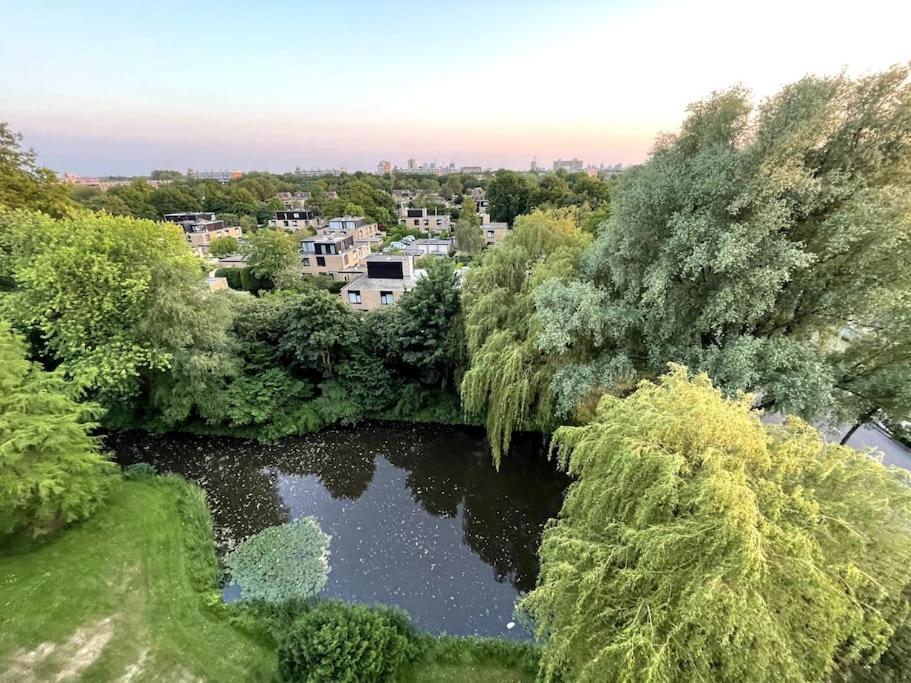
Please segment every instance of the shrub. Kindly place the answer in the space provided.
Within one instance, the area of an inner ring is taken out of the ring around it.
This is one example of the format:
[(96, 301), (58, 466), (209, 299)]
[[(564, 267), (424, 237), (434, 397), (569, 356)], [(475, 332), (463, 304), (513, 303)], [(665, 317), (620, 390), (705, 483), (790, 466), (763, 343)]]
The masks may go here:
[(329, 571), (328, 556), (329, 536), (322, 532), (315, 518), (305, 517), (280, 526), (269, 527), (241, 543), (226, 557), (225, 561), (230, 577), (241, 588), (243, 599), (257, 599), (274, 602), (314, 596), (325, 587)]
[(127, 480), (145, 480), (156, 476), (157, 471), (153, 465), (145, 462), (140, 462), (129, 465), (123, 467), (123, 477)]
[(242, 269), (236, 268), (220, 268), (215, 271), (216, 277), (225, 277), (230, 288), (237, 290), (243, 290), (242, 273)]
[(334, 602), (326, 602), (320, 604), (296, 621), (278, 648), (279, 671), (283, 681), (315, 683), (326, 682), (382, 681), (388, 679), (403, 663), (414, 660), (420, 653), (420, 644), (405, 613), (385, 608), (371, 608)]

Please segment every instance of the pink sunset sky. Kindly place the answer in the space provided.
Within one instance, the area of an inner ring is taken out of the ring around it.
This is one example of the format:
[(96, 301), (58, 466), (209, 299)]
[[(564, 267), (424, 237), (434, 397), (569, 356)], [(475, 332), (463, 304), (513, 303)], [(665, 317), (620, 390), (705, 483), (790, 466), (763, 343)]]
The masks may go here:
[(0, 0), (11, 30), (0, 44), (0, 113), (52, 169), (82, 174), (142, 174), (154, 168), (270, 170), (323, 167), (373, 170), (381, 158), (403, 166), (406, 159), (494, 167), (527, 168), (533, 156), (546, 166), (555, 158), (579, 157), (587, 163), (632, 164), (645, 159), (657, 134), (677, 130), (689, 103), (740, 82), (759, 99), (807, 73), (858, 75), (911, 59), (911, 2), (871, 0), (863, 3), (771, 0), (763, 3), (687, 0), (679, 2), (462, 3), (452, 4), (342, 2), (331, 5), (272, 1), (235, 4), (162, 2), (139, 8), (112, 2), (64, 3), (13, 3)]

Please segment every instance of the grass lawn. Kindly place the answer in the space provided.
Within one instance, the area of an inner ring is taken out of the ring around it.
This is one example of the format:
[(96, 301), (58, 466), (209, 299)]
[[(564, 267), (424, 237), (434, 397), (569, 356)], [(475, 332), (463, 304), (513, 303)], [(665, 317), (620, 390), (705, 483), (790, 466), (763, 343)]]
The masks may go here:
[(211, 576), (212, 549), (204, 509), (199, 511), (199, 498), (186, 495), (196, 491), (175, 478), (156, 478), (147, 480), (117, 482), (106, 505), (88, 521), (66, 529), (45, 543), (18, 542), (0, 548), (0, 680), (52, 680), (62, 674), (88, 681), (139, 680), (198, 680), (227, 681), (268, 680), (274, 677), (275, 653), (229, 624), (223, 610), (206, 605), (213, 597), (212, 591), (201, 590), (200, 582)]
[[(275, 648), (265, 639), (233, 625), (213, 586), (217, 570), (209, 516), (200, 490), (173, 476), (116, 482), (105, 506), (89, 520), (64, 530), (45, 541), (16, 540), (0, 547), (0, 681), (86, 680), (91, 681), (276, 681)], [(534, 667), (513, 647), (494, 641), (442, 638), (432, 639), (425, 659), (402, 669), (394, 679), (403, 683), (462, 681), (516, 683), (533, 680)]]

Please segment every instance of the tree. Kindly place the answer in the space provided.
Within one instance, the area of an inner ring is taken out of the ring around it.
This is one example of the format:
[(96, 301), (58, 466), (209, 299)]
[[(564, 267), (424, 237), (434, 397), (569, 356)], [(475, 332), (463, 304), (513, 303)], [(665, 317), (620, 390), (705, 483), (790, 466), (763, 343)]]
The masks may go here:
[[(852, 422), (879, 412), (904, 420), (911, 408), (901, 377), (908, 376), (908, 328), (901, 317), (883, 313), (911, 287), (911, 94), (908, 67), (899, 67), (862, 79), (808, 77), (783, 89), (754, 112), (746, 92), (735, 88), (693, 105), (680, 133), (660, 140), (650, 161), (623, 174), (613, 191), (610, 220), (602, 224), (575, 285), (550, 285), (538, 301), (546, 353), (573, 353), (581, 360), (570, 364), (553, 380), (566, 414), (592, 393), (626, 390), (639, 378), (656, 376), (669, 360), (707, 371), (725, 391), (759, 390), (764, 406), (810, 418), (832, 414)], [(584, 308), (589, 312), (576, 329), (566, 328), (564, 312)], [(872, 353), (876, 362), (860, 362)]]
[(454, 236), (459, 250), (473, 256), (479, 254), (485, 246), (485, 241), (480, 225), (480, 220), (474, 200), (469, 197), (463, 203), (460, 217), (456, 223), (454, 230)]
[(489, 182), (486, 192), (489, 201), (491, 220), (512, 224), (517, 216), (525, 213), (529, 210), (531, 187), (525, 176), (515, 172), (506, 170), (499, 170)]
[(465, 411), (469, 416), (484, 417), (496, 467), (509, 448), (513, 430), (547, 430), (554, 421), (551, 384), (557, 367), (567, 359), (555, 354), (550, 356), (542, 354), (538, 347), (540, 324), (535, 310), (534, 293), (543, 281), (558, 278), (570, 279), (576, 271), (582, 250), (589, 244), (589, 236), (579, 232), (570, 211), (538, 211), (517, 219), (514, 231), (496, 248), (485, 252), (478, 267), (469, 269), (463, 289), (466, 340), (469, 356), (469, 367), (462, 380), (460, 391)]
[(411, 379), (416, 379), (423, 384), (438, 385), (443, 390), (457, 372), (464, 358), (464, 339), (462, 326), (459, 284), (458, 277), (450, 264), (439, 262), (431, 266), (426, 277), (420, 279), (414, 289), (406, 293), (397, 307), (387, 331), (388, 355), (403, 365)]
[(322, 377), (330, 377), (339, 364), (348, 356), (349, 342), (356, 338), (358, 320), (354, 311), (337, 296), (320, 290), (294, 296), (293, 302), (284, 307), (281, 324), (282, 330), (278, 343), (279, 350), (299, 368), (316, 372)]
[(213, 239), (210, 244), (210, 253), (217, 258), (222, 258), (237, 253), (240, 247), (237, 239), (231, 236), (225, 236)]
[(61, 373), (48, 373), (26, 359), (26, 349), (23, 339), (12, 333), (8, 323), (0, 320), (0, 537), (23, 528), (37, 534), (49, 533), (61, 525), (87, 517), (100, 505), (110, 475), (115, 471), (113, 465), (100, 454), (97, 441), (89, 433), (97, 426), (92, 420), (101, 412), (97, 405), (77, 402), (74, 397), (74, 386), (65, 382)]
[(248, 267), (256, 278), (273, 280), (273, 282), (298, 278), (300, 267), (300, 259), (294, 239), (283, 231), (274, 229), (267, 229), (257, 231), (247, 236), (247, 241), (244, 246)]
[(21, 150), (21, 135), (12, 132), (6, 123), (0, 121), (0, 207), (38, 210), (53, 216), (62, 216), (68, 214), (74, 207), (68, 196), (66, 187), (58, 181), (53, 171), (39, 166), (34, 152)]
[(877, 659), (909, 611), (904, 591), (911, 578), (911, 494), (906, 473), (886, 468), (866, 454), (824, 442), (814, 430), (796, 418), (783, 425), (762, 425), (748, 395), (727, 401), (704, 374), (691, 381), (685, 368), (676, 366), (656, 384), (643, 382), (629, 398), (602, 397), (593, 423), (580, 427), (560, 427), (553, 437), (559, 465), (575, 477), (557, 521), (545, 531), (540, 549), (541, 571), (537, 587), (521, 604), (536, 619), (538, 636), (545, 637), (542, 664), (543, 679), (655, 681), (688, 680), (743, 681), (827, 681), (836, 668)]
[(462, 183), (461, 176), (457, 174), (449, 174), (447, 177), (441, 189), (441, 193), (447, 200), (452, 200), (453, 196), (461, 194), (462, 190)]
[[(0, 313), (33, 339), (40, 340), (39, 353), (63, 365), (66, 373), (80, 385), (96, 392), (96, 397), (107, 405), (118, 404), (139, 391), (143, 372), (167, 369), (172, 359), (172, 347), (168, 340), (181, 336), (181, 329), (168, 329), (160, 344), (153, 341), (144, 325), (174, 276), (182, 282), (200, 283), (203, 276), (179, 226), (81, 211), (68, 218), (56, 220), (42, 214), (23, 211), (0, 211), (0, 245), (7, 244), (6, 275), (13, 283), (13, 290), (0, 296)], [(175, 324), (191, 322), (191, 314), (174, 319)]]

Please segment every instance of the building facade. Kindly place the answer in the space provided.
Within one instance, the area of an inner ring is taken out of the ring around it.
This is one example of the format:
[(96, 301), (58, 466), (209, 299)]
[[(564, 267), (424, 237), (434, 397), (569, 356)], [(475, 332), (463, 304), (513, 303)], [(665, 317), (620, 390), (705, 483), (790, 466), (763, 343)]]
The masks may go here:
[(483, 226), (483, 229), (486, 245), (490, 246), (503, 241), (509, 232), (510, 229), (508, 223), (502, 222), (489, 222)]
[(293, 209), (291, 210), (279, 211), (275, 212), (273, 218), (268, 221), (269, 227), (291, 231), (295, 231), (307, 229), (319, 230), (326, 225), (326, 221), (319, 216), (317, 211), (310, 209)]
[(427, 208), (407, 208), (403, 210), (405, 215), (399, 218), (398, 224), (411, 228), (436, 234), (443, 233), (448, 233), (450, 230), (450, 216), (447, 214), (428, 215)]
[(189, 212), (165, 214), (165, 220), (181, 226), (188, 242), (196, 253), (202, 257), (208, 254), (212, 240), (223, 237), (232, 237), (236, 239), (241, 239), (243, 235), (241, 227), (235, 226), (226, 226), (223, 221), (216, 220), (214, 212)]
[(392, 306), (398, 303), (403, 295), (415, 287), (419, 278), (425, 273), (414, 268), (414, 257), (410, 254), (391, 255), (373, 254), (366, 259), (366, 272), (344, 286), (341, 291), (342, 300), (356, 310), (367, 311), (386, 306)]

